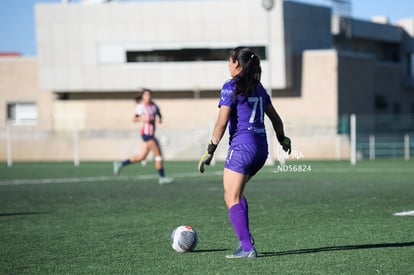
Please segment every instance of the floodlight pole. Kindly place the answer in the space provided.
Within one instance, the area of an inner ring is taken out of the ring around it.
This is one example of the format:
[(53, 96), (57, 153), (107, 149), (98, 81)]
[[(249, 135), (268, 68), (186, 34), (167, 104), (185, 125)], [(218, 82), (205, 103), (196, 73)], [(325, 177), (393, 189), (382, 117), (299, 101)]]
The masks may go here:
[[(266, 12), (267, 38), (266, 56), (268, 64), (267, 68), (268, 72), (268, 93), (271, 99), (272, 97), (272, 64), (271, 59), (272, 37), (271, 10), (273, 9), (274, 5), (274, 0), (263, 0), (262, 5)], [(269, 152), (268, 165), (274, 165), (272, 140), (273, 139), (269, 138), (272, 135), (268, 135), (268, 147)], [(270, 129), (270, 126), (266, 128)]]

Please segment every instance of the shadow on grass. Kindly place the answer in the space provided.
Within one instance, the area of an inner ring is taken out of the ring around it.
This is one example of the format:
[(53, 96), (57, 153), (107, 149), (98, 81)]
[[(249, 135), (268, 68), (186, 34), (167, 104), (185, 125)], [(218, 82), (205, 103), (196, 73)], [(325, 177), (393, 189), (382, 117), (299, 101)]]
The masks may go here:
[(0, 217), (4, 217), (21, 216), (28, 216), (33, 215), (48, 214), (48, 212), (18, 212), (16, 213), (0, 213)]
[(287, 251), (271, 252), (265, 252), (259, 253), (258, 257), (265, 257), (284, 256), (289, 255), (306, 254), (324, 252), (339, 251), (354, 250), (363, 249), (386, 248), (390, 248), (405, 247), (414, 246), (414, 242), (405, 242), (401, 243), (391, 243), (369, 244), (355, 245), (337, 246), (323, 247), (317, 248), (303, 249)]
[(228, 250), (226, 249), (201, 249), (199, 250), (195, 250), (191, 252), (196, 253), (211, 252), (219, 252)]

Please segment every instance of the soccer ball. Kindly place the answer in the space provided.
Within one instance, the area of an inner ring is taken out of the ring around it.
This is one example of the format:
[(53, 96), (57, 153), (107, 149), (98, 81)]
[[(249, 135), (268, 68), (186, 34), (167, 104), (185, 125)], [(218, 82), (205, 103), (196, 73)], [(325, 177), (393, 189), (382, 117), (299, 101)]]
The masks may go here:
[(191, 226), (185, 225), (187, 226), (180, 226), (174, 229), (172, 233), (171, 234), (170, 242), (173, 249), (177, 252), (183, 253), (184, 252), (189, 252), (194, 250), (196, 246), (198, 241), (197, 233)]

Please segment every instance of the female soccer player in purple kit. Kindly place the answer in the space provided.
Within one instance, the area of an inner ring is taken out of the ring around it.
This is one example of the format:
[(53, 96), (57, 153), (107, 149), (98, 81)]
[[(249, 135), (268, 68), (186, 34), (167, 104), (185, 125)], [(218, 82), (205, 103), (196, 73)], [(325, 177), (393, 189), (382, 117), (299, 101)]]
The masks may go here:
[(200, 159), (198, 167), (200, 173), (204, 173), (204, 165), (209, 165), (219, 142), (222, 138), (228, 123), (230, 136), (228, 153), (225, 161), (223, 177), (224, 199), (229, 211), (229, 219), (240, 242), (234, 254), (225, 256), (229, 258), (256, 258), (257, 254), (249, 228), (248, 209), (248, 203), (243, 193), (247, 182), (263, 167), (268, 155), (268, 147), (264, 122), (264, 114), (268, 115), (279, 142), (285, 151), (291, 153), (291, 140), (285, 136), (283, 123), (272, 104), (269, 96), (260, 82), (261, 74), (260, 59), (251, 49), (244, 47), (237, 47), (230, 52), (228, 67), (232, 78), (223, 85), (218, 106), (219, 112), (211, 140), (204, 155)]

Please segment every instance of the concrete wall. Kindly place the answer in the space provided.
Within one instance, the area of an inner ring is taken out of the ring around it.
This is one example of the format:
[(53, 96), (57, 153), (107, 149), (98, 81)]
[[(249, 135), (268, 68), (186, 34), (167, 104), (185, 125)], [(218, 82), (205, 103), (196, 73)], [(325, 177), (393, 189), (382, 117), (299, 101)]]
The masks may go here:
[(47, 91), (43, 91), (39, 88), (38, 73), (38, 64), (36, 58), (8, 57), (0, 58), (0, 128), (4, 128), (6, 126), (7, 114), (7, 103), (18, 103), (29, 102), (36, 103), (38, 108), (38, 118), (40, 123), (32, 127), (36, 129), (45, 130), (50, 130), (52, 123), (52, 108), (53, 94)]
[(337, 72), (338, 64), (338, 56), (336, 50), (312, 50), (308, 51), (304, 51), (302, 61), (302, 96), (295, 98), (280, 98), (276, 99), (276, 105), (280, 113), (286, 122), (286, 133), (291, 136), (297, 150), (303, 154), (305, 159), (327, 159), (344, 158), (349, 156), (349, 142), (347, 138), (337, 134), (338, 114), (338, 76)]
[(373, 58), (369, 56), (358, 54), (339, 52), (338, 57), (338, 109), (337, 116), (348, 115), (352, 113), (359, 114), (371, 114), (375, 113), (374, 83), (377, 79), (375, 77), (375, 66)]
[[(403, 85), (403, 71), (401, 64), (379, 63), (371, 56), (327, 50), (305, 50), (309, 48), (330, 47), (332, 38), (329, 34), (330, 9), (288, 2), (278, 1), (270, 14), (266, 14), (259, 0), (225, 1), (214, 0), (198, 2), (172, 2), (167, 5), (160, 2), (116, 3), (97, 5), (67, 4), (41, 4), (36, 6), (36, 25), (39, 58), (0, 58), (0, 160), (6, 160), (6, 107), (8, 102), (36, 102), (39, 107), (39, 120), (36, 126), (12, 126), (12, 147), (14, 160), (72, 160), (77, 151), (81, 160), (112, 160), (123, 159), (138, 151), (140, 145), (139, 126), (131, 122), (134, 106), (134, 100), (97, 98), (61, 100), (54, 97), (55, 92), (91, 93), (98, 95), (107, 91), (114, 94), (125, 91), (135, 91), (138, 87), (147, 86), (158, 92), (170, 91), (217, 90), (217, 99), (156, 99), (163, 112), (164, 120), (157, 132), (167, 160), (197, 159), (205, 149), (217, 116), (217, 100), (220, 87), (229, 76), (226, 61), (168, 63), (124, 64), (115, 53), (129, 49), (150, 49), (184, 47), (233, 47), (239, 44), (267, 45), (266, 15), (270, 15), (272, 26), (273, 88), (278, 90), (276, 94), (286, 92), (287, 97), (274, 97), (272, 101), (285, 123), (286, 134), (292, 138), (294, 150), (306, 159), (322, 159), (345, 158), (349, 157), (349, 142), (347, 136), (338, 135), (338, 119), (343, 113), (375, 113), (375, 97), (381, 95), (389, 102), (388, 111), (392, 110), (394, 103), (400, 104), (400, 112), (411, 112), (414, 108), (414, 93)], [(395, 27), (373, 26), (386, 32), (371, 38), (396, 40)], [(227, 135), (217, 150), (217, 159), (224, 159), (227, 147)], [(268, 62), (264, 61), (262, 82), (267, 87)], [(276, 159), (277, 143), (273, 136), (272, 155)], [(104, 59), (114, 52), (113, 60)], [(405, 24), (410, 32), (411, 21)], [(363, 36), (366, 29), (357, 32)], [(228, 12), (237, 8), (237, 13)], [(300, 92), (291, 94), (296, 89)]]
[[(12, 143), (13, 159), (17, 161), (72, 160), (74, 156), (74, 140), (78, 141), (78, 156), (81, 161), (92, 160), (112, 160), (123, 159), (140, 150), (139, 126), (131, 122), (135, 103), (131, 100), (102, 100), (57, 100), (51, 92), (37, 90), (36, 59), (17, 59), (4, 65), (1, 69), (12, 68), (12, 64), (22, 65), (21, 70), (12, 70), (7, 78), (8, 86), (19, 90), (20, 85), (26, 86), (26, 95), (9, 93), (8, 89), (2, 89), (2, 114), (5, 114), (4, 102), (15, 98), (37, 102), (47, 114), (39, 116), (39, 124), (35, 126), (24, 126), (12, 127)], [(292, 138), (295, 152), (301, 153), (305, 159), (317, 159), (334, 158), (338, 156), (337, 149), (338, 138), (336, 134), (337, 112), (337, 76), (336, 72), (337, 60), (335, 51), (313, 51), (305, 52), (303, 60), (303, 96), (296, 98), (273, 98), (274, 105), (285, 122), (286, 133)], [(173, 160), (197, 159), (204, 150), (209, 140), (218, 112), (217, 104), (220, 84), (217, 88), (217, 98), (209, 99), (156, 99), (163, 112), (164, 119), (157, 131), (159, 139), (164, 149), (165, 159)], [(5, 124), (0, 127), (0, 159), (5, 161), (7, 157)], [(217, 159), (225, 159), (228, 137), (225, 136), (217, 152)], [(277, 143), (270, 129), (269, 134), (273, 136), (272, 155), (277, 158)], [(346, 139), (342, 143), (342, 157), (346, 156)], [(322, 79), (325, 85), (319, 85)]]
[[(57, 91), (133, 91), (141, 87), (151, 87), (155, 90), (213, 90), (223, 82), (223, 77), (227, 74), (226, 61), (196, 62), (173, 62), (125, 63), (126, 50), (148, 50), (192, 48), (231, 48), (241, 45), (266, 46), (268, 41), (266, 13), (260, 0), (213, 0), (209, 1), (135, 2), (114, 2), (97, 5), (87, 5), (76, 3), (66, 4), (39, 4), (35, 6), (37, 42), (39, 61), (40, 84), (42, 88)], [(272, 33), (273, 57), (277, 62), (273, 62), (273, 71), (278, 73), (273, 75), (272, 80), (273, 87), (277, 89), (286, 88), (284, 41), (282, 11), (282, 0), (277, 0), (270, 15), (273, 23)], [(263, 77), (266, 84), (267, 73), (263, 72)]]
[(406, 87), (403, 80), (404, 78), (400, 65), (396, 64), (382, 63), (376, 62), (374, 70), (375, 77), (375, 81), (373, 84), (373, 88), (376, 96), (380, 96), (384, 98), (387, 105), (386, 109), (380, 111), (382, 112), (393, 113), (410, 114), (408, 113), (414, 114), (414, 86), (411, 88)]
[(333, 41), (330, 24), (331, 20), (331, 12), (330, 8), (323, 7), (312, 5), (305, 5), (302, 3), (290, 2), (288, 1), (284, 3), (283, 13), (286, 57), (286, 62), (287, 80), (291, 95), (300, 96), (301, 85), (297, 82), (302, 78), (301, 74), (302, 70), (301, 66), (302, 64), (302, 54), (304, 50), (319, 49), (331, 49), (333, 46)]
[[(12, 126), (12, 143), (13, 157), (14, 161), (31, 160), (71, 160), (74, 156), (74, 139), (78, 140), (78, 156), (81, 161), (92, 160), (109, 160), (122, 159), (139, 151), (140, 141), (139, 126), (131, 122), (135, 102), (131, 100), (56, 100), (51, 93), (36, 90), (36, 59), (13, 60), (1, 63), (2, 72), (10, 72), (6, 80), (2, 81), (2, 115), (5, 116), (5, 103), (13, 100), (36, 101), (41, 107), (38, 126)], [(357, 99), (360, 93), (372, 95), (382, 93), (391, 101), (404, 102), (403, 98), (408, 98), (404, 89), (398, 89), (399, 69), (387, 64), (377, 64), (370, 57), (340, 53), (334, 50), (304, 51), (303, 58), (302, 97), (273, 98), (273, 103), (284, 121), (286, 133), (292, 138), (294, 151), (302, 155), (304, 159), (324, 159), (347, 158), (349, 154), (349, 141), (347, 136), (342, 136), (337, 134), (338, 118), (344, 110), (351, 110), (357, 113), (373, 110), (372, 100)], [(196, 159), (203, 151), (210, 137), (217, 114), (217, 99), (158, 99), (157, 102), (163, 111), (164, 119), (157, 132), (164, 151), (165, 158), (169, 160), (179, 160)], [(6, 144), (5, 127), (4, 122), (0, 129), (0, 160), (6, 160)], [(217, 159), (224, 159), (227, 147), (227, 136), (225, 136), (217, 152)], [(273, 158), (277, 158), (277, 144), (271, 130), (268, 131), (273, 136), (272, 149)], [(406, 105), (402, 104), (403, 112), (413, 103), (406, 99)], [(11, 89), (22, 92), (8, 93)]]

